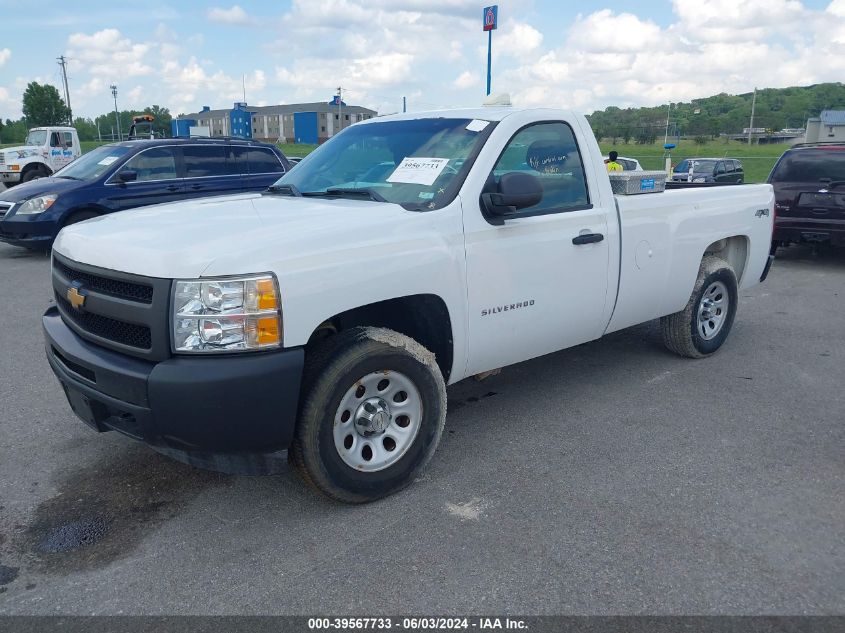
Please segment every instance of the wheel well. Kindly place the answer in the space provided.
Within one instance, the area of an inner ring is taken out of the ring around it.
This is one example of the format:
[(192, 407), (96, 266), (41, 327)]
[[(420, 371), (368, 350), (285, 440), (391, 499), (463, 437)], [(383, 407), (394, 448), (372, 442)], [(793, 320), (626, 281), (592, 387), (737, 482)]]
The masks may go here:
[(723, 259), (729, 263), (735, 272), (738, 283), (741, 282), (748, 256), (748, 239), (744, 236), (733, 236), (716, 241), (705, 249), (704, 255), (712, 254)]
[(28, 172), (37, 170), (46, 172), (49, 175), (53, 173), (47, 165), (42, 163), (34, 162), (26, 165), (24, 167), (21, 171), (21, 177)]
[(84, 207), (82, 208), (77, 208), (66, 214), (63, 219), (61, 225), (62, 227), (67, 226), (71, 219), (75, 216), (81, 213), (85, 213), (89, 212), (93, 213), (97, 215), (102, 215), (102, 211), (94, 207)]
[(314, 344), (341, 331), (358, 326), (372, 326), (389, 328), (412, 338), (434, 353), (435, 357), (444, 379), (448, 381), (453, 361), (453, 342), (451, 322), (446, 304), (439, 296), (428, 294), (420, 294), (382, 301), (355, 308), (335, 315), (321, 324), (312, 334), (306, 347), (306, 354)]

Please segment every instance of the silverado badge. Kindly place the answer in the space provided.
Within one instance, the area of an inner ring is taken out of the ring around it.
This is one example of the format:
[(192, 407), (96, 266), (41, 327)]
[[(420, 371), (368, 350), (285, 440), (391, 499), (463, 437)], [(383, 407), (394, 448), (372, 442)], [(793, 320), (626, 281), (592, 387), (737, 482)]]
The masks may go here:
[(79, 288), (75, 285), (68, 288), (66, 295), (67, 299), (76, 310), (79, 310), (84, 304), (86, 299), (86, 295), (80, 293)]

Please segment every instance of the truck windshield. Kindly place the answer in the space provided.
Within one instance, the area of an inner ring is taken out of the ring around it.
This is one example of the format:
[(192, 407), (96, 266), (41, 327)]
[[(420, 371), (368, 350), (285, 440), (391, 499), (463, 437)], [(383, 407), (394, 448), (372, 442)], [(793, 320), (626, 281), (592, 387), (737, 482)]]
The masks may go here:
[(127, 154), (130, 148), (114, 145), (108, 145), (99, 147), (83, 155), (55, 173), (55, 177), (77, 180), (93, 180), (98, 178), (113, 166)]
[(358, 197), (401, 204), (407, 208), (417, 210), (441, 208), (453, 200), (473, 158), (495, 124), (467, 119), (428, 118), (422, 119), (376, 122), (352, 126), (323, 144), (282, 177), (270, 190), (288, 195)]
[(48, 131), (44, 130), (33, 130), (28, 133), (25, 142), (25, 146), (42, 146), (46, 145)]

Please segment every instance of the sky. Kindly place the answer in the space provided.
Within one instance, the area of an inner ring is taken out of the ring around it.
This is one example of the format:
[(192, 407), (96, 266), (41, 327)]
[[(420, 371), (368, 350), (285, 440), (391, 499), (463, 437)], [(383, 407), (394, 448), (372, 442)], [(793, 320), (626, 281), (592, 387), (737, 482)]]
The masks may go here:
[[(114, 109), (109, 85), (118, 85), (118, 108), (135, 111), (156, 103), (169, 108), (173, 114), (196, 112), (204, 105), (223, 109), (244, 98), (251, 106), (330, 100), (341, 85), (345, 102), (387, 113), (401, 111), (404, 96), (411, 111), (479, 105), (485, 97), (487, 37), (482, 30), (482, 2), (455, 0), (303, 0), (195, 2), (133, 2), (86, 0), (73, 3), (41, 0), (35, 12), (31, 0), (0, 0), (0, 118), (21, 118), (21, 95), (30, 80), (62, 86), (57, 56), (66, 55), (73, 115), (92, 117)], [(586, 113), (609, 106), (628, 107), (686, 101), (723, 92), (734, 94), (749, 92), (755, 87), (782, 87), (845, 80), (845, 0), (547, 0), (499, 0), (499, 28), (493, 33), (493, 93), (509, 93), (515, 106), (563, 107)]]

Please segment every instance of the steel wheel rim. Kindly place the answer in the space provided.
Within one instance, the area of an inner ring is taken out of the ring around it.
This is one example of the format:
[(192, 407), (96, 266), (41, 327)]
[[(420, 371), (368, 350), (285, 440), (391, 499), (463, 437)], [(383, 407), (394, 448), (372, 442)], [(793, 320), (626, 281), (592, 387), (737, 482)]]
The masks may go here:
[(398, 462), (413, 444), (420, 429), (423, 413), (422, 396), (412, 380), (400, 372), (385, 370), (371, 373), (356, 381), (347, 391), (342, 398), (333, 420), (333, 434), (335, 447), (343, 462), (358, 471), (375, 472), (386, 469)]
[(697, 326), (698, 334), (705, 340), (711, 340), (719, 334), (723, 327), (727, 317), (730, 306), (730, 300), (727, 287), (722, 281), (715, 281), (709, 285), (702, 296), (697, 313)]

